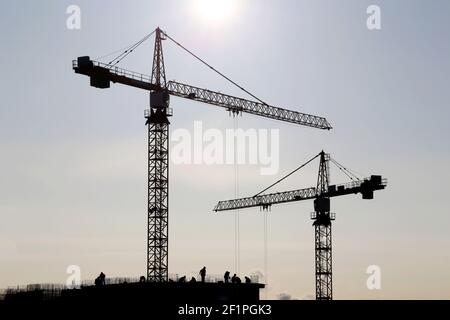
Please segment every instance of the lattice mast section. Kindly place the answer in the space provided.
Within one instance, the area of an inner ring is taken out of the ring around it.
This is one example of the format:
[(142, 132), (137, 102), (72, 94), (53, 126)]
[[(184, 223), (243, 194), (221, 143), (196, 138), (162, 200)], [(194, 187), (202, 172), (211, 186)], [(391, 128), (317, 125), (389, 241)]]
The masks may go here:
[(166, 81), (162, 47), (162, 40), (164, 40), (161, 29), (157, 28), (156, 32), (152, 72), (151, 80), (158, 87), (150, 93), (150, 109), (145, 111), (146, 123), (148, 127), (148, 224), (147, 259), (147, 281), (152, 282), (168, 282), (168, 234), (169, 228), (168, 219), (169, 215), (168, 200), (169, 156), (169, 122), (168, 118), (171, 114), (169, 111), (169, 95), (165, 87)]
[(315, 212), (312, 215), (313, 223), (315, 230), (315, 269), (316, 291), (316, 300), (332, 300), (332, 244), (331, 221), (334, 220), (334, 216), (330, 212), (330, 198), (326, 195), (328, 191), (329, 182), (329, 154), (327, 154), (322, 151), (320, 154), (320, 160), (319, 171), (316, 190), (317, 190), (317, 197), (314, 201), (314, 208)]

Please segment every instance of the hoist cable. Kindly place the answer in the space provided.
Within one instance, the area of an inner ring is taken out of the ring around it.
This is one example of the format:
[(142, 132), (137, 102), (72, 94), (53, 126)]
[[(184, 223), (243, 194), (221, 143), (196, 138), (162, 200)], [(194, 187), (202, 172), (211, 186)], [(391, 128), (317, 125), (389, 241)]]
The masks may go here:
[(307, 165), (315, 159), (321, 154), (319, 153), (309, 160), (289, 173), (272, 184), (255, 195), (252, 197), (255, 197), (266, 191), (274, 186), (287, 178), (302, 168)]

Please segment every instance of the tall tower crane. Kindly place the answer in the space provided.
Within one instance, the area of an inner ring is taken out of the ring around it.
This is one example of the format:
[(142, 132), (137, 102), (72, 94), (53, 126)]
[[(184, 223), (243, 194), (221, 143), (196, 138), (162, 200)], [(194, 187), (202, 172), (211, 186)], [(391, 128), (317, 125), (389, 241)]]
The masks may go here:
[[(78, 57), (77, 60), (72, 61), (72, 67), (75, 72), (89, 77), (91, 86), (102, 89), (109, 88), (111, 83), (117, 83), (145, 90), (150, 91), (150, 108), (144, 111), (144, 114), (148, 128), (148, 226), (147, 249), (147, 281), (158, 282), (168, 281), (168, 218), (169, 210), (168, 206), (169, 162), (169, 118), (172, 114), (172, 110), (169, 106), (170, 95), (196, 101), (224, 108), (233, 114), (246, 113), (295, 124), (320, 129), (332, 129), (331, 125), (325, 118), (269, 105), (259, 99), (205, 62), (180, 44), (159, 28), (152, 33), (155, 33), (155, 41), (151, 76), (123, 69), (111, 63), (107, 64), (97, 61), (91, 60), (89, 56)], [(249, 100), (173, 81), (166, 81), (162, 41), (170, 38), (170, 40), (224, 78), (257, 100)], [(125, 55), (134, 50), (133, 49), (125, 51)]]
[[(249, 197), (223, 201), (219, 201), (213, 210), (217, 212), (255, 207), (261, 207), (264, 211), (271, 207), (271, 205), (305, 200), (314, 199), (314, 211), (311, 216), (315, 230), (315, 268), (316, 300), (332, 300), (332, 242), (331, 223), (335, 218), (335, 214), (330, 212), (330, 198), (345, 195), (362, 193), (362, 199), (373, 199), (373, 191), (386, 188), (387, 180), (378, 175), (373, 175), (367, 178), (361, 179), (357, 179), (353, 178), (349, 170), (332, 160), (329, 155), (323, 151), (293, 171), (253, 197)], [(262, 193), (269, 189), (312, 161), (318, 157), (320, 158), (318, 177), (316, 187), (307, 188), (282, 192), (263, 194)], [(346, 184), (330, 185), (330, 173), (329, 166), (330, 158), (338, 167), (354, 181)]]

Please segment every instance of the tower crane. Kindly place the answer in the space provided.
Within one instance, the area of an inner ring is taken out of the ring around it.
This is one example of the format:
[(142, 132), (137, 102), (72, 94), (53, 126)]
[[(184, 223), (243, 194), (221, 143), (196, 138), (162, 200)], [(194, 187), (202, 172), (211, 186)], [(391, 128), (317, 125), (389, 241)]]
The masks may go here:
[[(387, 184), (387, 180), (378, 175), (373, 175), (367, 178), (359, 179), (346, 168), (339, 164), (323, 151), (305, 163), (253, 197), (248, 197), (223, 201), (219, 201), (213, 210), (217, 212), (255, 207), (259, 207), (265, 210), (269, 209), (271, 205), (306, 200), (314, 199), (314, 211), (311, 216), (315, 230), (315, 273), (316, 295), (316, 300), (332, 300), (332, 242), (331, 223), (335, 218), (335, 214), (330, 212), (330, 198), (340, 196), (360, 193), (363, 199), (373, 199), (373, 194), (375, 190), (380, 190), (385, 188)], [(282, 192), (262, 194), (267, 190), (283, 180), (318, 157), (320, 158), (318, 177), (316, 187), (307, 188)], [(330, 175), (329, 164), (330, 160), (336, 164), (338, 168), (348, 175), (353, 181), (349, 183), (336, 185), (330, 185)]]
[[(331, 125), (325, 118), (269, 105), (264, 102), (215, 69), (183, 46), (158, 27), (154, 32), (155, 41), (151, 76), (119, 68), (114, 64), (91, 60), (89, 56), (82, 56), (72, 61), (72, 67), (75, 73), (81, 74), (89, 77), (91, 86), (103, 89), (109, 88), (112, 82), (150, 91), (150, 106), (144, 113), (148, 130), (148, 207), (147, 268), (147, 281), (156, 282), (168, 281), (168, 221), (169, 209), (168, 204), (169, 164), (169, 117), (173, 114), (169, 104), (171, 95), (224, 108), (233, 114), (247, 113), (276, 120), (319, 129), (332, 129)], [(256, 100), (249, 100), (174, 81), (166, 81), (162, 41), (170, 38), (170, 40), (224, 78), (254, 98)], [(123, 52), (128, 55), (134, 48)]]

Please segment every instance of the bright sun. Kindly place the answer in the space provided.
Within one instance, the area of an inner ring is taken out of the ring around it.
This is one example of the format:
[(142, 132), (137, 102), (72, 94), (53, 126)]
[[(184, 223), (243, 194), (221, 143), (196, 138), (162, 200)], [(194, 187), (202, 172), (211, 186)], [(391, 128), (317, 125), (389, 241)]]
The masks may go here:
[(219, 22), (227, 20), (232, 15), (235, 8), (236, 0), (194, 0), (194, 8), (196, 13), (199, 18), (212, 22)]

